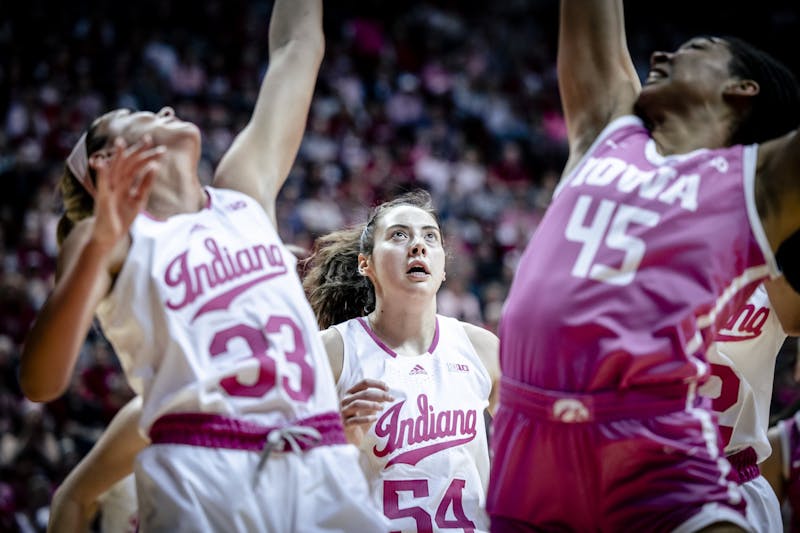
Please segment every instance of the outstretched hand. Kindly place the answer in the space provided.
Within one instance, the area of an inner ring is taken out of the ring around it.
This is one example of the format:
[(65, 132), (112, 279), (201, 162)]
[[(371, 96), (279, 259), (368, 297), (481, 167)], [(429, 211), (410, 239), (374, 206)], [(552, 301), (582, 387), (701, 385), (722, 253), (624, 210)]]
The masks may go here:
[(366, 433), (377, 418), (377, 413), (383, 410), (383, 403), (395, 401), (393, 397), (388, 393), (389, 388), (387, 384), (379, 380), (373, 379), (363, 379), (347, 391), (340, 404), (341, 415), (344, 423), (345, 433), (349, 442), (358, 446)]
[(96, 173), (95, 218), (93, 236), (94, 240), (105, 245), (111, 249), (127, 234), (131, 224), (137, 215), (145, 206), (156, 174), (159, 168), (161, 158), (167, 150), (162, 146), (154, 146), (151, 138), (147, 136), (142, 140), (128, 147), (123, 139), (117, 138), (114, 142), (110, 155), (91, 158), (89, 163)]

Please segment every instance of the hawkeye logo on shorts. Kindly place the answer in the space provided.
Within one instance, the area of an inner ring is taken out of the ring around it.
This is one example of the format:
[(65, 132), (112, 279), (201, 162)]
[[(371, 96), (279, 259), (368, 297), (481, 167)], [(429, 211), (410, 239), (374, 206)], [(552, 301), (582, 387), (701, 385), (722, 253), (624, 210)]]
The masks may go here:
[(429, 405), (427, 395), (421, 393), (417, 398), (417, 409), (420, 415), (401, 418), (401, 412), (406, 400), (397, 403), (388, 408), (375, 423), (374, 430), (377, 437), (385, 440), (383, 446), (375, 445), (372, 450), (376, 457), (382, 457), (399, 452), (387, 462), (386, 467), (396, 464), (416, 465), (419, 461), (440, 451), (468, 443), (474, 439), (477, 433), (477, 410), (444, 410), (437, 412), (433, 405)]
[(583, 403), (575, 399), (564, 398), (556, 401), (553, 405), (553, 417), (560, 422), (569, 423), (576, 423), (588, 421), (590, 417), (589, 411)]

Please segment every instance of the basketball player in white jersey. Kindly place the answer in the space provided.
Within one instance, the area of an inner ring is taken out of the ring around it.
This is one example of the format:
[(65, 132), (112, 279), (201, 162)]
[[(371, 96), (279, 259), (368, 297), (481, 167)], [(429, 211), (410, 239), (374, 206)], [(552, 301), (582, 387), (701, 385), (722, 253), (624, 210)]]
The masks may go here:
[[(135, 481), (133, 473), (136, 455), (149, 444), (149, 440), (139, 432), (139, 422), (141, 414), (142, 400), (137, 395), (118, 412), (90, 451), (69, 474), (58, 488), (52, 500), (48, 531), (54, 533), (66, 531), (87, 531), (98, 513), (100, 533), (133, 533), (137, 531), (138, 521), (138, 510)], [(301, 259), (308, 257), (308, 250), (294, 244), (286, 244), (287, 248), (297, 257)]]
[(487, 330), (436, 313), (436, 295), (445, 275), (445, 252), (438, 221), (428, 193), (417, 190), (376, 207), (366, 225), (320, 238), (304, 283), (323, 330), (323, 337), (337, 383), (342, 413), (349, 438), (362, 449), (362, 465), (371, 484), (373, 498), (390, 521), (392, 531), (415, 532), (446, 531), (489, 531), (488, 516), (484, 510), (489, 471), (489, 458), (483, 412), (494, 407), (490, 395), (499, 376), (497, 337)]
[(368, 486), (357, 465), (358, 450), (346, 443), (334, 384), (314, 316), (295, 271), (295, 259), (282, 243), (275, 227), (275, 199), (293, 163), (303, 132), (324, 48), (321, 0), (276, 0), (269, 28), (269, 61), (252, 116), (216, 169), (212, 187), (202, 187), (197, 173), (201, 144), (198, 126), (179, 119), (169, 107), (155, 113), (118, 110), (97, 118), (69, 156), (62, 186), (66, 212), (58, 229), (62, 240), (56, 285), (25, 342), (19, 378), (24, 393), (33, 401), (48, 401), (63, 393), (68, 384), (82, 344), (95, 315), (116, 352), (132, 388), (143, 398), (139, 427), (152, 443), (136, 457), (135, 471), (141, 531), (341, 531), (386, 529), (382, 515), (366, 505)]
[(732, 466), (747, 502), (746, 512), (748, 521), (756, 532), (780, 531), (782, 525), (779, 503), (772, 488), (759, 471), (759, 465), (770, 456), (771, 448), (767, 435), (775, 362), (788, 333), (796, 336), (800, 330), (800, 296), (791, 289), (782, 277), (759, 286), (742, 309), (733, 315), (718, 333), (717, 341), (708, 354), (712, 377), (700, 389), (700, 393), (712, 399), (712, 408), (717, 414), (724, 451)]

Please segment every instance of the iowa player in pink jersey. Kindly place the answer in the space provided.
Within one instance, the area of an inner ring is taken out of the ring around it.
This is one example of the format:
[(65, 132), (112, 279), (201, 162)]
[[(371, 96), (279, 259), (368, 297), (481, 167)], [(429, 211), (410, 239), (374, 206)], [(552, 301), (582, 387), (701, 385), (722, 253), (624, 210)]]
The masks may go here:
[(730, 463), (747, 503), (747, 519), (754, 531), (765, 532), (780, 531), (782, 526), (780, 506), (773, 490), (767, 480), (759, 473), (759, 466), (764, 464), (773, 452), (767, 434), (776, 358), (788, 334), (797, 335), (800, 331), (800, 296), (789, 287), (782, 278), (759, 285), (744, 306), (730, 316), (726, 324), (718, 331), (716, 343), (708, 353), (711, 377), (700, 389), (701, 394), (712, 399), (712, 409), (717, 414), (724, 452)]
[(731, 313), (740, 308), (760, 281), (783, 273), (795, 289), (800, 288), (800, 140), (794, 131), (800, 118), (797, 84), (790, 71), (765, 54), (734, 38), (695, 37), (672, 53), (654, 52), (645, 86), (641, 86), (626, 46), (621, 0), (561, 1), (558, 63), (559, 82), (571, 154), (552, 203), (521, 258), (499, 326), (502, 378), (499, 407), (493, 426), (493, 463), (487, 506), (495, 531), (563, 530), (656, 531), (747, 528), (744, 500), (721, 449), (719, 435), (708, 401), (697, 395), (697, 388), (710, 374), (705, 354)]
[(489, 521), (484, 506), (489, 473), (489, 456), (483, 411), (494, 406), (492, 391), (499, 373), (496, 336), (483, 328), (436, 314), (436, 295), (444, 277), (445, 250), (436, 214), (426, 191), (405, 194), (374, 209), (367, 224), (321, 237), (304, 283), (323, 329), (323, 337), (337, 382), (342, 414), (350, 440), (359, 446), (374, 500), (390, 521), (390, 531), (425, 533), (435, 531), (489, 531)]
[(155, 113), (118, 110), (97, 118), (69, 156), (62, 186), (66, 212), (58, 229), (62, 242), (57, 283), (26, 341), (20, 369), (21, 389), (35, 402), (53, 399), (66, 389), (82, 343), (95, 315), (121, 362), (131, 386), (143, 398), (138, 428), (153, 442), (136, 457), (135, 472), (141, 531), (351, 531), (357, 527), (376, 531), (386, 528), (382, 515), (365, 504), (369, 489), (357, 465), (357, 450), (346, 442), (333, 380), (315, 320), (295, 270), (295, 260), (279, 238), (275, 224), (275, 200), (295, 158), (302, 136), (324, 48), (321, 0), (281, 0), (275, 1), (269, 27), (270, 60), (250, 119), (216, 168), (212, 187), (202, 187), (198, 174), (201, 143), (198, 126), (179, 119), (169, 107)]

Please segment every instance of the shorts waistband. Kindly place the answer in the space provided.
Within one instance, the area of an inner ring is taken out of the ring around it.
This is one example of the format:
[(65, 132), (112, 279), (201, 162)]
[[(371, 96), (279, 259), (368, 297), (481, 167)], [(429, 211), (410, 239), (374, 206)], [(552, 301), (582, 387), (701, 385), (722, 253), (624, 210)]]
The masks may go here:
[[(157, 419), (150, 429), (149, 436), (153, 444), (180, 444), (212, 448), (220, 448), (260, 452), (264, 449), (270, 434), (275, 431), (281, 431), (287, 428), (306, 427), (318, 431), (320, 439), (296, 439), (295, 446), (304, 451), (320, 446), (347, 444), (339, 412), (328, 412), (306, 418), (297, 420), (282, 426), (265, 426), (216, 414), (200, 413), (170, 413)], [(288, 452), (295, 449), (290, 441), (282, 440), (274, 451)]]
[(752, 447), (748, 447), (727, 457), (728, 461), (730, 462), (737, 477), (737, 483), (743, 484), (756, 478), (761, 474), (757, 464), (757, 453)]
[(681, 384), (656, 386), (645, 389), (632, 389), (616, 391), (592, 393), (571, 393), (543, 389), (503, 376), (501, 380), (500, 393), (500, 404), (521, 408), (531, 415), (554, 422), (569, 423), (582, 423), (596, 421), (608, 421), (629, 418), (641, 418), (685, 410), (688, 404), (696, 406), (701, 404), (702, 399), (691, 391), (688, 385)]

